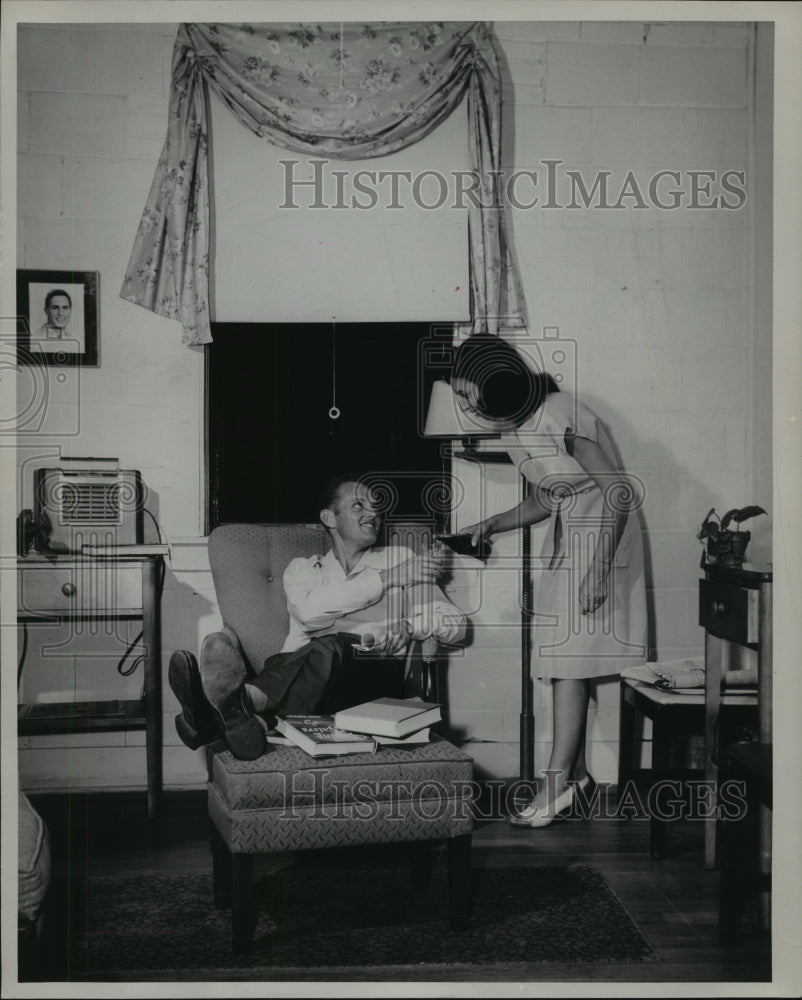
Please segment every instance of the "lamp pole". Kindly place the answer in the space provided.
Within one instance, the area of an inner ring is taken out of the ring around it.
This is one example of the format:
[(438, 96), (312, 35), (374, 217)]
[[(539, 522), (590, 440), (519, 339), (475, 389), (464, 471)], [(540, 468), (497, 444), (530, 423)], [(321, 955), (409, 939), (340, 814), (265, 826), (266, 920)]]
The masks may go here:
[[(522, 538), (521, 589), (521, 707), (519, 726), (519, 779), (522, 787), (514, 797), (514, 808), (519, 812), (534, 798), (534, 747), (535, 725), (533, 706), (533, 685), (531, 673), (532, 647), (533, 594), (531, 564), (531, 527), (523, 524), (520, 529)], [(488, 465), (515, 464), (506, 451), (479, 450), (475, 447), (468, 447), (463, 450), (453, 452), (454, 457)], [(528, 495), (528, 481), (521, 474), (519, 489), (522, 502)]]
[[(522, 540), (521, 553), (521, 703), (519, 741), (519, 790), (515, 797), (514, 807), (518, 812), (525, 807), (534, 795), (534, 742), (535, 728), (533, 708), (533, 685), (531, 673), (533, 609), (531, 530), (529, 525), (521, 525)], [(478, 447), (478, 438), (493, 438), (498, 442), (499, 434), (490, 423), (486, 427), (473, 415), (456, 406), (451, 388), (445, 379), (438, 379), (432, 386), (423, 435), (443, 438), (450, 441), (451, 456), (480, 464), (515, 464), (507, 451)], [(527, 497), (529, 486), (525, 477), (520, 475), (520, 492), (522, 501)], [(457, 440), (461, 445), (461, 450), (457, 450)]]
[[(520, 723), (520, 782), (532, 784), (534, 780), (534, 736), (533, 685), (531, 673), (532, 645), (533, 593), (531, 569), (531, 529), (529, 525), (521, 525), (522, 535), (521, 626), (521, 681), (522, 685)], [(526, 498), (528, 489), (527, 481), (522, 474), (520, 490), (522, 503)]]

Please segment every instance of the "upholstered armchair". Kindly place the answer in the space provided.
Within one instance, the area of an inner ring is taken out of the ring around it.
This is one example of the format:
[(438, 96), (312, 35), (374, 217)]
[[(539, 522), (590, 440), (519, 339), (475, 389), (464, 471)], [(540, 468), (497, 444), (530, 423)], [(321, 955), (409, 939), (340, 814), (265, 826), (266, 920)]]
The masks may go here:
[[(208, 789), (215, 906), (232, 908), (232, 940), (235, 953), (249, 949), (255, 920), (251, 865), (255, 854), (370, 844), (416, 842), (423, 848), (435, 841), (447, 841), (449, 908), (452, 925), (461, 927), (467, 921), (473, 788), (473, 761), (445, 739), (435, 737), (430, 743), (408, 748), (382, 747), (376, 753), (314, 759), (295, 746), (268, 745), (268, 752), (255, 761), (236, 760), (221, 741), (208, 748)], [(210, 535), (208, 552), (222, 622), (236, 633), (248, 670), (258, 674), (266, 658), (279, 650), (288, 630), (289, 620), (282, 583), (283, 570), (292, 558), (324, 553), (329, 546), (323, 525), (277, 525), (235, 524), (218, 527)], [(418, 525), (392, 527), (388, 540), (416, 548), (425, 530)], [(418, 693), (430, 699), (438, 695), (432, 662), (417, 668), (422, 685)], [(418, 849), (413, 878), (423, 884), (432, 852)], [(366, 809), (366, 789), (377, 791)]]
[[(283, 570), (293, 558), (325, 553), (330, 546), (325, 528), (319, 524), (232, 524), (219, 527), (210, 534), (208, 552), (216, 594), (223, 621), (238, 637), (247, 668), (251, 674), (259, 674), (267, 657), (279, 651), (289, 629), (289, 618), (282, 583)], [(410, 689), (426, 700), (440, 700), (437, 673), (437, 650), (427, 643), (418, 643), (413, 647), (408, 669)], [(401, 522), (388, 526), (386, 543), (404, 545), (417, 551), (431, 538), (431, 529), (424, 524)]]

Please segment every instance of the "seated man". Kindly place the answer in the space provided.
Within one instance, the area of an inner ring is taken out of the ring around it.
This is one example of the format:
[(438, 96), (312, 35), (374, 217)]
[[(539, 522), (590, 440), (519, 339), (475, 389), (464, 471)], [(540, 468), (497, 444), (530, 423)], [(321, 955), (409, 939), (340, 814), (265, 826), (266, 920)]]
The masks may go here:
[(204, 639), (197, 670), (192, 657), (180, 650), (170, 660), (168, 680), (183, 709), (175, 724), (183, 743), (194, 749), (223, 735), (232, 753), (242, 759), (254, 759), (266, 750), (265, 733), (277, 714), (327, 714), (379, 696), (402, 695), (403, 657), (412, 639), (458, 646), (466, 637), (466, 620), (462, 612), (447, 600), (435, 581), (443, 566), (437, 554), (416, 556), (409, 548), (376, 546), (382, 521), (370, 491), (355, 478), (334, 479), (325, 492), (320, 516), (333, 546), (326, 555), (294, 559), (285, 570), (283, 581), (290, 618), (290, 630), (281, 652), (268, 658), (260, 675), (249, 680), (234, 632), (226, 627)]

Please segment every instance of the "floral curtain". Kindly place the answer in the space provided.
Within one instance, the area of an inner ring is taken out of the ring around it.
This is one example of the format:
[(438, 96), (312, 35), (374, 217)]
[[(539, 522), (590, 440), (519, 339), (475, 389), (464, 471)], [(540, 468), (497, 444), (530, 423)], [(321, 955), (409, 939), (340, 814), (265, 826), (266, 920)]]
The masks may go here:
[(168, 131), (125, 276), (120, 296), (182, 323), (184, 343), (201, 344), (211, 342), (208, 296), (210, 220), (207, 146), (208, 90), (212, 89), (244, 125), (274, 144), (293, 151), (342, 159), (359, 159), (389, 154), (421, 139), (438, 126), (467, 95), (471, 166), (478, 180), (475, 204), (468, 198), (472, 328), (497, 332), (500, 318), (523, 314), (523, 298), (505, 238), (503, 209), (499, 195), (501, 94), (497, 59), (488, 29), (483, 22), (387, 23), (366, 24), (181, 24), (173, 52)]

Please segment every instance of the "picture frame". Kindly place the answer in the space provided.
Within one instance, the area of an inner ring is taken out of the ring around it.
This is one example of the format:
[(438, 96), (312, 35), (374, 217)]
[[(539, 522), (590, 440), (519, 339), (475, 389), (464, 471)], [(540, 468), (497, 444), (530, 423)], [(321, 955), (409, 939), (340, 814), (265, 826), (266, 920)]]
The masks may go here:
[(19, 364), (88, 367), (99, 367), (99, 334), (98, 315), (99, 271), (17, 269), (17, 356)]

